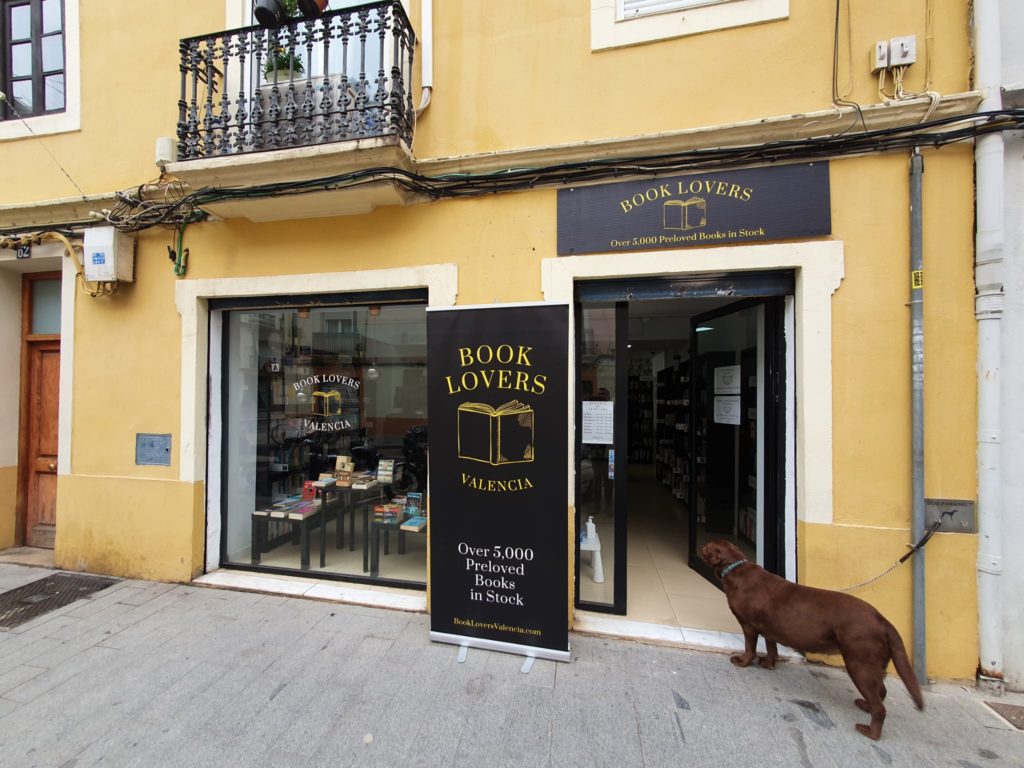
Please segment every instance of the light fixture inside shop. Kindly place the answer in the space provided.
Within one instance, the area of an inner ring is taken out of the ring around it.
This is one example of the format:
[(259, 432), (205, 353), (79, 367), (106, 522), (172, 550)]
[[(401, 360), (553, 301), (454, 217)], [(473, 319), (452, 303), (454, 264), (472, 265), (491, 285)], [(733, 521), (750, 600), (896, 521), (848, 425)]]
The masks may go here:
[(710, 331), (714, 330), (714, 328), (710, 326), (700, 326), (695, 329), (697, 333)]

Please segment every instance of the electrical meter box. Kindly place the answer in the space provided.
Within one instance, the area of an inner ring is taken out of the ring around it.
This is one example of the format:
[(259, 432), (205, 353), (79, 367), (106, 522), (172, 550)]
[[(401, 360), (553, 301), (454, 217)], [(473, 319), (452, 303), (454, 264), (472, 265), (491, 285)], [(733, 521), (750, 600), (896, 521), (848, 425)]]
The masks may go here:
[(111, 226), (89, 228), (85, 230), (84, 237), (83, 269), (85, 280), (92, 282), (133, 281), (134, 251), (135, 242), (133, 237), (119, 231)]

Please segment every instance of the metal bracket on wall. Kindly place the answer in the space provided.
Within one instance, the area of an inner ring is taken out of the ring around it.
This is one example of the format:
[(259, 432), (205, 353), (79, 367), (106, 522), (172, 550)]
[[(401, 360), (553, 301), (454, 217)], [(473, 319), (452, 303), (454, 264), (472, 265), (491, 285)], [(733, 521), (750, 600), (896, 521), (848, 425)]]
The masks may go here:
[(925, 499), (925, 526), (928, 527), (936, 523), (940, 525), (938, 532), (947, 533), (977, 533), (977, 524), (975, 508), (975, 502), (971, 500), (933, 499)]

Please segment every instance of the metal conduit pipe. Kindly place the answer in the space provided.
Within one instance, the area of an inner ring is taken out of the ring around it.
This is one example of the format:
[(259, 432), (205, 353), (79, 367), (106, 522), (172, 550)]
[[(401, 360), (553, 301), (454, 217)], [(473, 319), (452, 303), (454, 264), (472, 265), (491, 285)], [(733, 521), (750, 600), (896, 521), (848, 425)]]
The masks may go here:
[[(924, 170), (923, 158), (915, 146), (910, 163), (910, 249), (911, 288), (910, 295), (911, 320), (912, 423), (912, 541), (920, 541), (924, 535), (925, 525), (924, 481), (924, 359), (922, 179)], [(921, 684), (927, 684), (926, 637), (925, 551), (923, 547), (916, 552), (912, 562), (913, 574), (913, 664), (916, 677)]]
[(422, 92), (421, 103), (415, 111), (415, 116), (418, 118), (430, 103), (432, 94), (433, 58), (433, 5), (432, 0), (422, 0), (421, 5), (421, 86)]
[[(979, 548), (977, 560), (979, 628), (979, 682), (1001, 691), (1003, 686), (1002, 563), (1003, 514), (1001, 486), (1002, 474), (1000, 376), (1001, 354), (1001, 322), (1004, 302), (1003, 285), (1004, 234), (1003, 225), (1004, 149), (1002, 134), (997, 133), (978, 138), (975, 147), (976, 177), (976, 252), (975, 256), (976, 314), (978, 329), (978, 450), (977, 455)], [(975, 0), (973, 8), (976, 85), (983, 97), (980, 110), (1001, 109), (1001, 59), (999, 0)]]

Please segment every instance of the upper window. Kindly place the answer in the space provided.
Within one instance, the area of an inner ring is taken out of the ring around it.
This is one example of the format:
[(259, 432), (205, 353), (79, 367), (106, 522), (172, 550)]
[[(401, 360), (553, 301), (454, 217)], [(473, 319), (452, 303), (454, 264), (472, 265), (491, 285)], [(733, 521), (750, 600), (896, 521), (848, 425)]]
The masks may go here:
[(3, 15), (0, 21), (4, 50), (0, 66), (6, 97), (0, 118), (6, 120), (62, 112), (66, 109), (65, 22), (63, 0), (6, 0), (3, 4)]
[(787, 18), (789, 14), (789, 0), (591, 0), (591, 50), (621, 47)]

